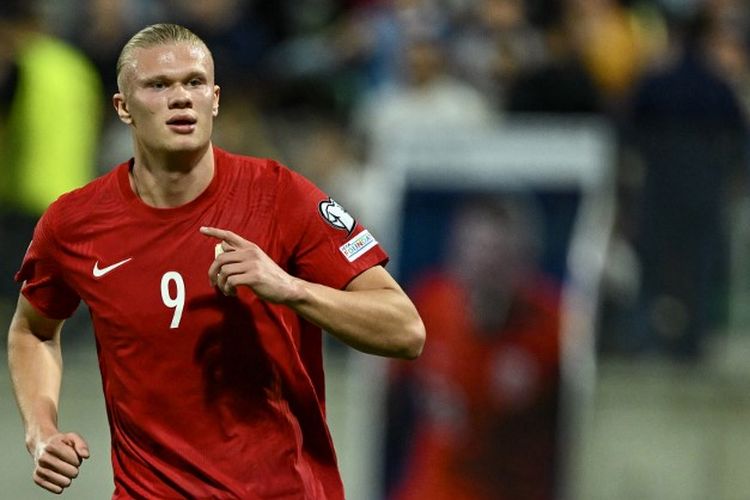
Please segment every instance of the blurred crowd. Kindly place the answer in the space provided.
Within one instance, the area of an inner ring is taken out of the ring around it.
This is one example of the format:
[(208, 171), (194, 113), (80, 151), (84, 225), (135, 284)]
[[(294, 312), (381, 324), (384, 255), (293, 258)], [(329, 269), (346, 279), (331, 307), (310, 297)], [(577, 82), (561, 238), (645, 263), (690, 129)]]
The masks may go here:
[[(701, 44), (716, 73), (733, 87), (744, 109), (749, 105), (747, 37), (748, 7), (741, 0), (306, 0), (294, 1), (242, 0), (74, 0), (13, 2), (0, 13), (8, 24), (40, 30), (66, 41), (90, 59), (100, 77), (105, 97), (116, 91), (114, 65), (122, 44), (141, 26), (166, 20), (185, 24), (205, 39), (215, 54), (218, 81), (229, 105), (222, 112), (220, 143), (253, 154), (279, 153), (300, 169), (325, 177), (361, 158), (355, 144), (345, 144), (375, 129), (406, 120), (418, 125), (453, 120), (461, 124), (496, 119), (513, 112), (602, 113), (622, 122), (632, 110), (634, 93), (644, 76), (673, 61), (702, 22)], [(101, 151), (106, 160), (119, 161), (122, 147), (108, 125), (114, 115), (107, 112)]]

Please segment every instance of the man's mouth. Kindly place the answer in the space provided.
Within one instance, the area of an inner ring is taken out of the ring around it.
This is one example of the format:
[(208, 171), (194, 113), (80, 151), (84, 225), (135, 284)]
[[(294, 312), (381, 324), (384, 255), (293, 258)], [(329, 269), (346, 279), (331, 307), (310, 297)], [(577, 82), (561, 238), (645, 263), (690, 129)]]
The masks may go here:
[(190, 116), (176, 116), (169, 119), (166, 123), (168, 126), (170, 128), (176, 132), (181, 133), (189, 133), (193, 131), (195, 127), (197, 121), (194, 117)]

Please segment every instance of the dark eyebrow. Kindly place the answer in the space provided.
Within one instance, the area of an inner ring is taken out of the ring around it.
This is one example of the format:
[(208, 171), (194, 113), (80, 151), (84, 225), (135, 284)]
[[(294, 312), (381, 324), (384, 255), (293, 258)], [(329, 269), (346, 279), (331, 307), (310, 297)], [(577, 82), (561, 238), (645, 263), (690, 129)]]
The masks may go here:
[(186, 76), (185, 80), (189, 81), (194, 79), (198, 79), (206, 81), (208, 78), (207, 74), (205, 72), (197, 71), (193, 71)]
[(164, 81), (170, 79), (164, 75), (155, 75), (145, 78), (143, 78), (139, 79), (139, 83), (146, 85), (159, 81)]
[[(140, 80), (140, 83), (144, 85), (148, 85), (155, 82), (161, 81), (170, 82), (176, 79), (165, 74), (156, 74)], [(185, 76), (181, 81), (189, 81), (195, 79), (199, 79), (203, 81), (208, 81), (208, 76), (205, 72), (199, 71), (192, 71)]]

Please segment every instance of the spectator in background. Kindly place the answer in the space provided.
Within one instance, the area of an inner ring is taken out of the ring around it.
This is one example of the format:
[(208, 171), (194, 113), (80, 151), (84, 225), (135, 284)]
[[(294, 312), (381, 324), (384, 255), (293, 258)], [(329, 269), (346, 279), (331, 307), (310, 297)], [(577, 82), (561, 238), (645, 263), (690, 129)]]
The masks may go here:
[[(540, 243), (530, 209), (524, 202), (510, 198), (474, 200), (461, 207), (454, 221), (446, 264), (419, 279), (412, 295), (431, 337), (420, 361), (394, 372), (392, 383), (390, 430), (411, 438), (406, 459), (396, 476), (393, 500), (550, 500), (554, 497), (559, 355), (558, 351), (559, 319), (556, 285), (539, 273), (537, 258)], [(410, 422), (404, 422), (411, 404), (416, 403)]]
[(530, 23), (526, 11), (526, 2), (522, 0), (480, 0), (472, 4), (472, 8), (464, 22), (459, 24), (450, 44), (453, 63), (459, 72), (470, 82), (494, 102), (496, 109), (501, 110), (506, 107), (506, 92), (513, 84), (518, 75), (532, 71), (543, 63), (545, 54), (544, 40), (539, 29)]
[(682, 359), (693, 359), (700, 355), (705, 337), (723, 323), (727, 296), (728, 234), (723, 215), (727, 200), (726, 189), (734, 174), (745, 168), (745, 120), (738, 100), (731, 87), (708, 59), (711, 36), (717, 25), (702, 11), (687, 19), (674, 19), (674, 32), (680, 44), (675, 61), (663, 70), (646, 77), (636, 90), (631, 126), (634, 145), (645, 166), (638, 222), (636, 247), (641, 261), (643, 273), (638, 334), (629, 340), (629, 350), (666, 352)]
[[(347, 112), (357, 105), (357, 101), (362, 97), (399, 84), (403, 75), (405, 49), (410, 39), (439, 36), (448, 32), (450, 18), (446, 6), (434, 0), (354, 0), (348, 8), (337, 13), (333, 23), (309, 26), (297, 36), (283, 45), (283, 57), (279, 58), (276, 65), (282, 67), (285, 74), (295, 75), (316, 73), (327, 78), (337, 97), (339, 107), (343, 104)], [(321, 5), (336, 3), (331, 0), (327, 2), (311, 1), (305, 3)], [(300, 10), (296, 3), (293, 10)]]
[(653, 45), (648, 38), (649, 32), (643, 29), (641, 20), (626, 4), (625, 0), (571, 0), (565, 14), (570, 28), (569, 36), (582, 55), (583, 61), (606, 101), (608, 108), (615, 111), (621, 107), (648, 60), (648, 51)]
[(0, 299), (14, 302), (17, 292), (12, 277), (22, 258), (37, 219), (44, 209), (62, 193), (84, 184), (93, 176), (101, 122), (103, 95), (99, 78), (91, 63), (77, 50), (40, 30), (33, 3), (25, 0), (5, 0), (0, 5), (0, 239)]
[(445, 48), (441, 39), (434, 33), (409, 39), (403, 49), (405, 63), (403, 79), (393, 85), (366, 96), (362, 107), (355, 111), (355, 126), (371, 144), (390, 134), (413, 133), (428, 134), (438, 128), (444, 130), (481, 127), (490, 123), (493, 117), (490, 104), (478, 90), (461, 80), (450, 75), (445, 66)]
[(716, 20), (716, 29), (712, 30), (708, 42), (709, 61), (713, 63), (721, 74), (732, 86), (739, 98), (746, 117), (750, 117), (750, 7), (743, 1), (729, 0), (724, 2), (717, 2), (710, 4), (711, 16)]
[(583, 63), (580, 52), (572, 42), (565, 24), (559, 16), (550, 15), (544, 28), (544, 35), (546, 60), (542, 63), (521, 72), (509, 86), (505, 109), (510, 112), (536, 112), (565, 114), (572, 113), (595, 113), (603, 111), (602, 100), (599, 90)]
[(359, 74), (361, 92), (370, 92), (393, 82), (399, 73), (399, 56), (401, 51), (403, 27), (391, 2), (387, 0), (373, 0), (356, 6), (341, 19), (334, 40), (335, 46), (343, 63), (354, 68)]

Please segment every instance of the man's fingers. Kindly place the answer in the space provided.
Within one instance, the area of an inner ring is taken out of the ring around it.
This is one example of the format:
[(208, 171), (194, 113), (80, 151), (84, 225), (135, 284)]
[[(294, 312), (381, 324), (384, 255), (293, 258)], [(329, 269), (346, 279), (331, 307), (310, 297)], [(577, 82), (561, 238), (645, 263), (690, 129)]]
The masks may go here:
[(246, 266), (241, 263), (226, 263), (219, 268), (219, 273), (225, 282), (228, 277), (238, 274), (244, 274)]
[(240, 275), (244, 274), (246, 268), (240, 263), (230, 263), (222, 266), (217, 276), (217, 285), (225, 295), (236, 295), (236, 281), (233, 282), (233, 275), (235, 280)]
[(215, 284), (225, 295), (229, 296), (236, 295), (236, 284), (232, 283), (233, 278), (232, 277), (243, 273), (243, 265), (239, 263), (230, 264), (226, 264), (220, 267), (216, 275)]
[(49, 491), (58, 494), (71, 484), (72, 480), (79, 475), (79, 467), (83, 459), (89, 457), (89, 450), (85, 440), (79, 435), (75, 433), (60, 434), (53, 435), (46, 443), (38, 443), (34, 452), (35, 464), (33, 479), (36, 484)]
[[(61, 440), (47, 445), (44, 450), (46, 455), (54, 457), (64, 462), (76, 467), (81, 464), (81, 458), (74, 447), (72, 443), (65, 440)], [(41, 455), (38, 460), (43, 460), (44, 455)]]
[(77, 474), (73, 476), (68, 476), (52, 470), (39, 467), (35, 471), (35, 478), (39, 478), (40, 480), (45, 481), (62, 488), (68, 487), (72, 482), (72, 480)]
[(37, 468), (52, 471), (71, 478), (78, 476), (78, 466), (64, 461), (50, 454), (43, 454), (37, 462)]
[(235, 252), (228, 252), (220, 254), (216, 257), (209, 267), (209, 275), (214, 276), (219, 273), (222, 267), (232, 262), (237, 262), (241, 261), (241, 257), (231, 255)]
[(222, 265), (216, 258), (209, 267), (208, 273), (211, 286), (216, 286), (218, 283), (220, 278), (219, 274)]
[(72, 446), (79, 458), (85, 459), (89, 458), (90, 452), (87, 444), (85, 440), (79, 435), (75, 433), (67, 433), (63, 441)]
[(53, 493), (59, 494), (63, 491), (62, 487), (45, 479), (38, 475), (36, 470), (33, 475), (33, 479), (36, 484), (49, 491)]
[(233, 263), (237, 263), (242, 262), (243, 258), (241, 254), (232, 251), (220, 254), (216, 257), (209, 267), (208, 273), (211, 286), (216, 286), (219, 282), (219, 275), (220, 271), (226, 277), (228, 271), (225, 268)]
[(240, 247), (246, 244), (247, 241), (232, 231), (205, 226), (200, 228), (200, 232), (205, 235), (213, 237), (228, 243), (232, 246), (236, 247)]

